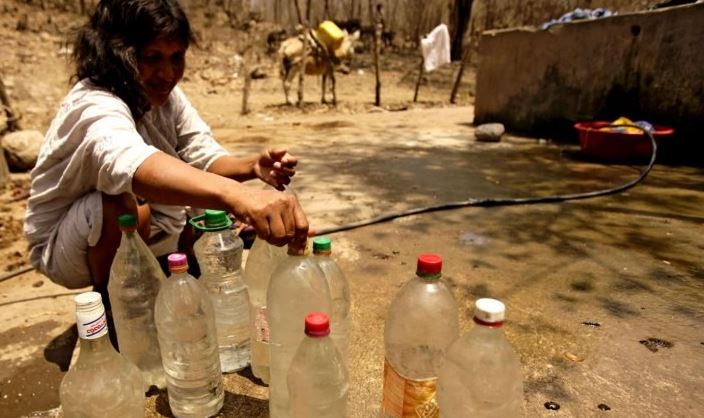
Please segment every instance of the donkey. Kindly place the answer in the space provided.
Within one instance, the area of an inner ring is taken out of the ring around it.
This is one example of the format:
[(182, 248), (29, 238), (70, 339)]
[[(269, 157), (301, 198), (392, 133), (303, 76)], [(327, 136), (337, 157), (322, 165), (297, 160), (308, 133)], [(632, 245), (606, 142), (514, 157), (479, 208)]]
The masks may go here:
[[(322, 75), (322, 92), (321, 103), (326, 103), (326, 78), (331, 78), (332, 98), (332, 104), (337, 105), (334, 69), (343, 61), (349, 61), (354, 53), (354, 44), (359, 40), (360, 32), (356, 31), (351, 35), (344, 31), (344, 36), (340, 46), (334, 50), (329, 50), (317, 37), (313, 31), (306, 37), (309, 45), (305, 66), (305, 75)], [(278, 52), (281, 76), (287, 104), (291, 104), (289, 97), (290, 87), (295, 75), (299, 73), (303, 52), (303, 36), (289, 38), (282, 42)]]

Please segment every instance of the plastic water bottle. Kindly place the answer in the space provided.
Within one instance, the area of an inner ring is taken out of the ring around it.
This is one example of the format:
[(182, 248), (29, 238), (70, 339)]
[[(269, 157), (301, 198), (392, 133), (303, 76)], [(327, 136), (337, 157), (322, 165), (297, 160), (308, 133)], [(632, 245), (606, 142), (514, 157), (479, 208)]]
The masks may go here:
[(232, 222), (224, 211), (206, 210), (204, 216), (192, 218), (192, 224), (204, 233), (193, 247), (200, 266), (201, 272), (200, 280), (209, 292), (214, 309), (221, 366), (222, 372), (227, 373), (242, 369), (250, 363), (249, 300), (247, 289), (242, 279), (242, 260), (243, 242), (231, 228)]
[(168, 256), (169, 268), (171, 275), (162, 286), (156, 301), (155, 315), (164, 370), (165, 370), (169, 404), (173, 415), (179, 418), (190, 417), (195, 418), (215, 415), (222, 408), (224, 400), (224, 391), (220, 366), (213, 308), (209, 295), (203, 286), (194, 278), (187, 273), (188, 266), (186, 254), (175, 253)]
[(156, 327), (154, 320), (154, 308), (157, 295), (164, 279), (164, 275), (155, 257), (136, 231), (137, 225), (136, 217), (131, 214), (123, 214), (117, 219), (123, 236), (111, 266), (108, 289), (120, 352), (140, 369), (144, 375), (145, 391), (152, 385), (162, 389), (166, 386), (160, 353)]
[(100, 294), (96, 292), (85, 292), (75, 297), (77, 327), (80, 340), (80, 351), (77, 361), (64, 377), (60, 386), (60, 400), (65, 418), (93, 418), (114, 417), (135, 418), (145, 416), (144, 384), (142, 374), (137, 367), (115, 351), (109, 339), (105, 311)]
[(458, 336), (459, 316), (457, 305), (449, 288), (441, 278), (442, 260), (437, 254), (423, 254), (418, 257), (416, 277), (407, 282), (399, 291), (391, 303), (385, 323), (385, 356), (382, 413), (384, 417), (421, 417), (437, 415), (436, 387), (438, 374), (445, 350)]
[(332, 315), (331, 320), (332, 338), (341, 354), (344, 361), (347, 365), (350, 324), (350, 309), (351, 301), (348, 281), (344, 274), (336, 263), (331, 257), (332, 249), (332, 242), (330, 238), (326, 237), (317, 237), (313, 239), (313, 251), (314, 255), (313, 259), (322, 270), (330, 288), (332, 304)]
[(287, 379), (291, 408), (291, 418), (344, 418), (346, 414), (346, 405), (349, 386), (347, 370), (342, 357), (333, 340), (329, 337), (330, 327), (328, 314), (318, 312), (308, 314), (305, 319), (305, 335), (292, 360)]
[(267, 294), (268, 316), (270, 331), (271, 372), (269, 402), (270, 418), (286, 418), (290, 416), (290, 409), (287, 382), (287, 374), (293, 357), (304, 336), (304, 323), (306, 315), (310, 312), (332, 312), (329, 287), (320, 268), (309, 258), (289, 244), (288, 257), (280, 263), (272, 275)]
[(269, 344), (270, 334), (267, 313), (267, 291), (272, 273), (279, 263), (286, 258), (286, 248), (273, 246), (261, 239), (256, 238), (249, 252), (244, 272), (244, 280), (248, 288), (250, 303), (250, 330), (251, 352), (251, 366), (253, 374), (264, 382), (268, 384), (270, 379), (270, 372), (269, 368), (270, 358)]
[(520, 360), (505, 337), (502, 327), (505, 316), (505, 305), (496, 299), (485, 299), (476, 300), (474, 315), (475, 326), (472, 330), (455, 341), (448, 349), (439, 375), (438, 390), (438, 399), (441, 417), (446, 418), (463, 418), (467, 417), (488, 418), (514, 418), (523, 416), (523, 386)]

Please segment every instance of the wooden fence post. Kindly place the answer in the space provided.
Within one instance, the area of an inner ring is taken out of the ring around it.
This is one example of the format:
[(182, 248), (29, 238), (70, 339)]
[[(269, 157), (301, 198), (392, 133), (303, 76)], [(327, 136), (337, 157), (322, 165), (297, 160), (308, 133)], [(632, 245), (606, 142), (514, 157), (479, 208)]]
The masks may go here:
[(380, 22), (375, 23), (374, 42), (374, 60), (376, 81), (375, 94), (375, 106), (381, 106), (381, 91), (380, 68), (380, 50), (381, 46), (382, 26)]
[(420, 85), (424, 71), (424, 58), (422, 52), (422, 39), (420, 39), (419, 42), (420, 60), (419, 73), (415, 88), (414, 99), (413, 97), (413, 102), (416, 103), (417, 101), (419, 90)]

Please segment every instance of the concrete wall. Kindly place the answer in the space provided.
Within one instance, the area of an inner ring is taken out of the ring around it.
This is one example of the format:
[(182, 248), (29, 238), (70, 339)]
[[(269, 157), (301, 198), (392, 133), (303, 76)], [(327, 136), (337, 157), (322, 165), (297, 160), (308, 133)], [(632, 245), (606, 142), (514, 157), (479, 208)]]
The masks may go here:
[(647, 10), (663, 0), (475, 0), (472, 7), (471, 28), (471, 35), (474, 39), (478, 39), (481, 33), (487, 30), (512, 28), (524, 26), (539, 26), (546, 21), (559, 18), (561, 15), (577, 8), (586, 8), (593, 9), (599, 7), (606, 8), (614, 12), (625, 13)]
[(608, 120), (621, 115), (675, 126), (685, 136), (700, 136), (704, 129), (704, 4), (700, 4), (622, 15), (610, 18), (554, 26), (547, 30), (521, 29), (485, 32), (480, 40), (475, 109), (475, 123), (499, 121), (512, 130), (543, 134), (568, 132), (573, 121), (603, 118)]

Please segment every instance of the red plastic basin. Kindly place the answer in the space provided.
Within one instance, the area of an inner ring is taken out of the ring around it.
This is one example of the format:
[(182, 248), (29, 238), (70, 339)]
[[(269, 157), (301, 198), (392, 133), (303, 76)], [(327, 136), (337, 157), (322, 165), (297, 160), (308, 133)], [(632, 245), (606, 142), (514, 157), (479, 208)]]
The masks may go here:
[[(639, 159), (644, 159), (650, 157), (652, 153), (651, 140), (644, 133), (629, 133), (608, 131), (598, 129), (608, 126), (612, 122), (602, 121), (594, 121), (592, 122), (581, 122), (574, 125), (579, 134), (579, 139), (582, 152), (589, 156), (602, 161), (619, 161)], [(653, 125), (653, 135), (659, 147), (662, 139), (674, 133), (674, 129), (661, 125)]]

